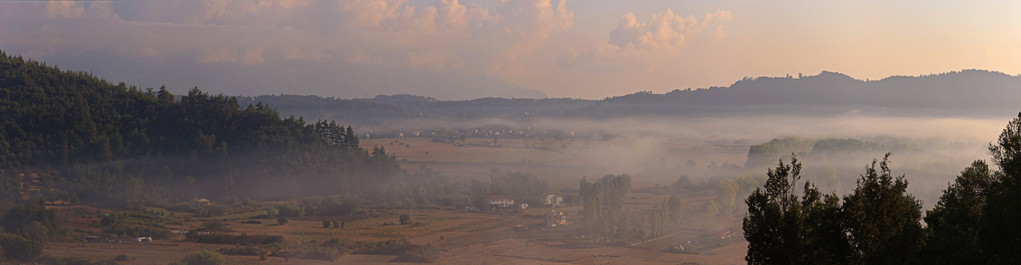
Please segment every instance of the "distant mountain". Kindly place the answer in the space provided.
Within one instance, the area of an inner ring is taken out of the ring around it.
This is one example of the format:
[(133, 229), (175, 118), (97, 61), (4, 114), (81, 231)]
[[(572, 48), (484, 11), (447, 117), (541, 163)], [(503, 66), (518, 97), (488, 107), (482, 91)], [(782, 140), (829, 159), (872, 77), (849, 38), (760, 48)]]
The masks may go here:
[(917, 77), (897, 76), (871, 81), (859, 80), (836, 72), (823, 72), (818, 75), (802, 77), (764, 77), (743, 79), (727, 87), (714, 87), (702, 89), (675, 90), (664, 94), (642, 92), (599, 100), (568, 99), (564, 98), (525, 99), (486, 98), (458, 101), (445, 101), (410, 95), (380, 96), (370, 99), (342, 99), (286, 95), (253, 97), (252, 101), (261, 101), (275, 107), (284, 115), (302, 116), (308, 119), (333, 119), (347, 123), (383, 125), (409, 119), (434, 118), (453, 120), (465, 120), (491, 118), (518, 120), (541, 117), (562, 118), (591, 118), (596, 119), (635, 116), (674, 116), (785, 115), (818, 116), (855, 114), (893, 116), (956, 116), (973, 117), (1008, 116), (1021, 109), (1021, 77), (983, 70), (966, 70)]

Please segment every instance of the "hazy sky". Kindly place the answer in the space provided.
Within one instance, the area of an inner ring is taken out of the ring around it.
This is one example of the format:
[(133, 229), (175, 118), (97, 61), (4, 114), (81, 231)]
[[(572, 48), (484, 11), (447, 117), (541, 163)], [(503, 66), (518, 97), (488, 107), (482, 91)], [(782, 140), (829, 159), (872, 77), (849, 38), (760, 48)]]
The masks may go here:
[[(664, 92), (674, 89), (726, 86), (745, 76), (776, 76), (818, 73), (823, 70), (842, 72), (859, 79), (874, 79), (894, 75), (917, 75), (973, 68), (993, 70), (1015, 75), (1021, 71), (1021, 1), (795, 1), (565, 0), (396, 1), (376, 0), (316, 1), (307, 0), (245, 1), (219, 0), (207, 1), (131, 0), (125, 1), (0, 1), (0, 48), (54, 64), (94, 70), (109, 80), (152, 80), (172, 84), (183, 83), (169, 78), (207, 80), (221, 76), (219, 71), (232, 72), (231, 78), (276, 78), (283, 71), (267, 66), (286, 65), (292, 70), (316, 67), (333, 70), (302, 76), (306, 79), (328, 78), (343, 69), (373, 67), (394, 75), (373, 78), (402, 79), (405, 71), (451, 74), (488, 75), (554, 97), (599, 98), (645, 90)], [(234, 95), (293, 93), (343, 97), (361, 97), (366, 95), (345, 90), (344, 86), (322, 87), (323, 82), (308, 82), (305, 88), (300, 81), (291, 87), (254, 90), (243, 87), (197, 85), (209, 91)], [(355, 75), (350, 82), (373, 85)]]

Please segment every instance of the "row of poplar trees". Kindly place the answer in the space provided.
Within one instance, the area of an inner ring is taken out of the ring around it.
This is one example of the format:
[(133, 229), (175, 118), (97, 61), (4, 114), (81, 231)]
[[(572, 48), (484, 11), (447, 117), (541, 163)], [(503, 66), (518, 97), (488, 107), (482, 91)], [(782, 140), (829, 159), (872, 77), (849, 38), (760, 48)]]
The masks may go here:
[(748, 212), (743, 222), (744, 235), (749, 243), (746, 259), (749, 264), (1021, 264), (1021, 226), (1016, 225), (1021, 218), (1021, 112), (1002, 132), (996, 144), (990, 144), (989, 149), (998, 171), (990, 168), (985, 161), (979, 160), (963, 170), (949, 186), (933, 209), (922, 215), (921, 203), (905, 191), (908, 184), (903, 175), (894, 177), (891, 173), (889, 154), (880, 161), (874, 161), (860, 177), (853, 192), (840, 198), (835, 194), (822, 194), (811, 182), (800, 182), (801, 165), (793, 155), (789, 164), (781, 162), (767, 172), (768, 178), (763, 188), (755, 190), (747, 199)]

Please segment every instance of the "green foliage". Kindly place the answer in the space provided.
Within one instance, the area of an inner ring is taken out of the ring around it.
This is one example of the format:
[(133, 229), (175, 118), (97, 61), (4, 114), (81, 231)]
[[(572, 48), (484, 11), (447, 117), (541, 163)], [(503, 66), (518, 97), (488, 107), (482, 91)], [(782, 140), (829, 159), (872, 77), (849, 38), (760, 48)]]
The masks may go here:
[(278, 207), (278, 215), (281, 217), (301, 217), (305, 215), (305, 209), (306, 208), (290, 204), (286, 204)]
[[(800, 203), (786, 203), (794, 206), (785, 211), (782, 203), (774, 200), (768, 192), (790, 190), (790, 182), (773, 180), (780, 175), (771, 170), (765, 193), (757, 190), (746, 201), (749, 207), (745, 223), (745, 235), (750, 244), (747, 259), (752, 264), (800, 264), (807, 263), (830, 264), (901, 264), (910, 263), (933, 264), (1021, 264), (1021, 253), (1016, 249), (1021, 243), (1021, 228), (1015, 224), (1021, 219), (1021, 162), (1021, 112), (1018, 117), (1009, 122), (995, 144), (990, 144), (989, 150), (999, 171), (993, 171), (983, 160), (976, 161), (962, 171), (945, 191), (933, 209), (925, 215), (926, 228), (921, 227), (921, 204), (906, 192), (908, 183), (903, 176), (893, 177), (889, 165), (889, 152), (880, 163), (874, 160), (861, 176), (853, 193), (844, 197), (842, 206), (836, 196), (822, 195), (812, 186), (806, 184)], [(828, 141), (813, 148), (819, 150), (876, 149), (876, 145), (853, 141)], [(895, 140), (879, 138), (881, 148), (908, 149), (911, 145)], [(776, 172), (796, 172), (781, 163)], [(797, 212), (800, 204), (801, 221), (787, 217)], [(793, 197), (783, 196), (788, 201), (794, 201)], [(789, 187), (780, 189), (770, 187)]]
[(723, 213), (729, 213), (733, 211), (737, 207), (736, 203), (739, 187), (735, 179), (725, 179), (718, 182), (717, 187), (717, 192), (719, 203), (720, 211)]
[(671, 195), (668, 200), (667, 205), (668, 216), (671, 221), (679, 221), (682, 213), (682, 207), (681, 203), (680, 196), (676, 195)]
[(188, 265), (216, 265), (225, 264), (225, 259), (221, 254), (211, 250), (202, 250), (193, 252), (185, 256), (182, 261)]
[(195, 237), (197, 243), (224, 244), (247, 245), (261, 245), (279, 243), (285, 242), (283, 236), (273, 235), (248, 235), (244, 234), (240, 235), (235, 235), (219, 233), (210, 233), (212, 234), (200, 235)]
[(16, 260), (26, 262), (36, 260), (42, 253), (44, 243), (40, 241), (30, 240), (20, 236), (4, 233), (0, 233), (0, 248), (2, 248), (5, 257)]
[(767, 173), (768, 177), (763, 189), (757, 189), (747, 198), (748, 213), (743, 222), (744, 234), (749, 243), (748, 252), (745, 259), (751, 264), (797, 264), (806, 262), (803, 252), (804, 245), (803, 238), (803, 221), (800, 203), (794, 192), (797, 182), (800, 178), (801, 165), (793, 155), (790, 164), (784, 164), (782, 159), (775, 169), (769, 169)]
[(945, 191), (933, 209), (928, 211), (924, 218), (930, 238), (927, 242), (925, 257), (932, 263), (953, 264), (976, 263), (983, 263), (987, 261), (987, 257), (982, 255), (978, 228), (976, 220), (983, 220), (983, 205), (994, 180), (993, 175), (986, 163), (981, 160), (977, 160), (970, 166), (964, 169)]
[(4, 113), (4, 119), (0, 120), (0, 168), (5, 172), (0, 201), (17, 200), (18, 187), (6, 177), (25, 171), (45, 171), (46, 200), (58, 199), (108, 203), (136, 208), (168, 198), (184, 200), (199, 194), (221, 194), (221, 198), (244, 197), (275, 199), (297, 195), (314, 195), (348, 193), (372, 200), (392, 200), (410, 197), (409, 186), (393, 185), (406, 178), (392, 155), (387, 155), (381, 147), (367, 151), (361, 147), (353, 129), (330, 121), (307, 122), (300, 118), (283, 118), (269, 105), (236, 97), (210, 95), (195, 88), (178, 98), (165, 89), (141, 89), (123, 84), (115, 85), (87, 73), (67, 71), (0, 52), (0, 112)]
[(784, 155), (793, 153), (798, 154), (810, 152), (815, 141), (803, 138), (793, 137), (787, 137), (780, 139), (774, 139), (768, 142), (756, 145), (749, 146), (748, 159), (746, 163), (746, 167), (751, 168), (755, 168), (767, 166), (772, 162)]
[(54, 211), (46, 208), (41, 200), (35, 200), (16, 205), (7, 211), (0, 222), (4, 231), (28, 237), (34, 240), (44, 241), (57, 238), (62, 236), (67, 232), (62, 226), (63, 221)]
[(432, 260), (439, 256), (439, 251), (434, 248), (431, 244), (427, 244), (427, 245), (419, 247), (415, 247), (405, 251), (399, 254), (393, 261), (398, 262), (407, 262), (428, 263), (432, 263)]
[(167, 239), (170, 235), (170, 231), (162, 225), (170, 220), (165, 217), (143, 212), (130, 212), (128, 213), (113, 213), (103, 216), (100, 220), (100, 225), (104, 227), (104, 232), (110, 234), (128, 237), (138, 237), (143, 236), (152, 237), (156, 239)]
[(834, 195), (822, 195), (815, 186), (805, 181), (800, 199), (794, 194), (801, 176), (801, 165), (793, 154), (789, 165), (781, 160), (776, 168), (767, 171), (767, 179), (763, 189), (757, 189), (747, 198), (748, 213), (743, 221), (744, 234), (749, 243), (748, 254), (745, 259), (751, 264), (841, 264), (846, 262), (848, 249), (840, 221), (842, 216), (838, 197)]
[(623, 206), (624, 202), (631, 190), (631, 176), (626, 174), (621, 175), (608, 175), (595, 182), (589, 183), (585, 178), (581, 179), (579, 196), (583, 204), (583, 211), (584, 222), (587, 228), (590, 232), (604, 240), (611, 240), (615, 239), (623, 232), (624, 228), (621, 224), (623, 223), (621, 216), (623, 212)]
[(513, 172), (505, 173), (497, 169), (492, 169), (490, 176), (490, 188), (489, 190), (491, 195), (508, 195), (520, 202), (536, 205), (542, 202), (542, 197), (548, 190), (548, 186), (546, 181), (540, 180), (535, 174), (520, 172)]
[(122, 257), (126, 258), (122, 261), (128, 261), (125, 255), (121, 255), (116, 257), (112, 260), (107, 260), (93, 261), (81, 258), (73, 257), (56, 258), (52, 257), (45, 256), (38, 259), (38, 264), (55, 265), (113, 265), (117, 264), (117, 261), (121, 261), (120, 258)]
[(1021, 220), (1021, 186), (1021, 112), (1016, 119), (1010, 121), (999, 136), (996, 145), (990, 145), (989, 149), (993, 157), (993, 161), (1000, 168), (999, 172), (994, 173), (988, 190), (978, 195), (984, 195), (985, 204), (981, 208), (981, 216), (977, 216), (980, 252), (989, 264), (1021, 264), (1021, 255), (1016, 246), (1021, 245), (1021, 227), (1017, 227), (1017, 220)]
[(852, 260), (857, 263), (868, 264), (903, 264), (917, 259), (922, 242), (923, 230), (920, 224), (921, 218), (921, 203), (905, 191), (908, 184), (903, 175), (896, 178), (892, 176), (889, 166), (889, 152), (880, 163), (877, 171), (875, 160), (858, 181), (858, 186), (851, 195), (844, 197), (845, 227), (852, 250)]

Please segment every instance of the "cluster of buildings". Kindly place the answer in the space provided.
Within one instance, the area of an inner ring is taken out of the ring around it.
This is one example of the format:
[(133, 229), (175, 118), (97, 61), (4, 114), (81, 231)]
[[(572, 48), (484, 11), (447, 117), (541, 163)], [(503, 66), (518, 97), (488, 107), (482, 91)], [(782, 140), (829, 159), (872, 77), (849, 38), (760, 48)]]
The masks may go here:
[[(557, 192), (545, 193), (544, 206), (551, 208), (550, 211), (543, 215), (542, 227), (555, 227), (561, 225), (565, 225), (567, 222), (567, 215), (561, 210), (557, 210), (556, 207), (563, 206), (563, 195)], [(503, 208), (520, 207), (520, 209), (527, 209), (529, 204), (516, 204), (514, 198), (504, 195), (493, 195), (488, 197), (487, 202), (491, 208)], [(473, 212), (481, 211), (476, 207), (466, 207), (466, 211)]]

